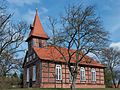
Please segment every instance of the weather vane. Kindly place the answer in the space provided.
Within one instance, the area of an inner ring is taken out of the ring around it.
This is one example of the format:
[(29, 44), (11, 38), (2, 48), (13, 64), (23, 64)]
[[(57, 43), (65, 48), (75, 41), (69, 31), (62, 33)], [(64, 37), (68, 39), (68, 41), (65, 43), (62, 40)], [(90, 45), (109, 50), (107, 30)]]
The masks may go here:
[(39, 8), (36, 8), (36, 13), (38, 9)]

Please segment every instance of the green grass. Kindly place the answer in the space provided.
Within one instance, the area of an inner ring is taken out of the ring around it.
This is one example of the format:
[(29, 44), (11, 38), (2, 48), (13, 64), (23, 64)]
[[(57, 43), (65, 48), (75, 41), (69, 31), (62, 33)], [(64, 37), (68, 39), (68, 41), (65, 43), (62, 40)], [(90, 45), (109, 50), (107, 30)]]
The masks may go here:
[[(17, 89), (0, 89), (1, 90), (71, 90), (67, 88), (68, 89), (58, 88), (48, 88), (50, 89), (43, 88), (45, 89), (41, 88), (21, 88)], [(120, 87), (119, 89), (111, 88), (80, 88), (76, 90), (120, 90)]]

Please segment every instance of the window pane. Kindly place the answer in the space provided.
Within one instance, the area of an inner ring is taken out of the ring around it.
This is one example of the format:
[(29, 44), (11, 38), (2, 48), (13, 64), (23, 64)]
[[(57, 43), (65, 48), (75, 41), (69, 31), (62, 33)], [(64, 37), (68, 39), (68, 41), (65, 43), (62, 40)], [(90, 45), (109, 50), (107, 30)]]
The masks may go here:
[(60, 65), (56, 65), (56, 80), (61, 80), (62, 78), (62, 70)]
[(60, 80), (62, 80), (62, 70), (60, 66)]
[(59, 81), (61, 78), (61, 71), (59, 67)]
[(36, 79), (36, 66), (33, 66), (33, 81), (37, 80)]
[(81, 81), (85, 81), (85, 71), (84, 67), (81, 67), (80, 71), (80, 75), (81, 79), (80, 77)]
[(27, 82), (29, 82), (29, 68), (27, 68)]
[(92, 68), (91, 73), (91, 79), (92, 81), (96, 81), (96, 72), (94, 68)]
[(85, 71), (83, 71), (83, 80), (85, 80)]
[(91, 78), (93, 82), (93, 71), (91, 74), (92, 77)]
[(56, 78), (58, 81), (58, 68), (56, 68)]
[(39, 39), (39, 47), (42, 47), (42, 41), (43, 40)]

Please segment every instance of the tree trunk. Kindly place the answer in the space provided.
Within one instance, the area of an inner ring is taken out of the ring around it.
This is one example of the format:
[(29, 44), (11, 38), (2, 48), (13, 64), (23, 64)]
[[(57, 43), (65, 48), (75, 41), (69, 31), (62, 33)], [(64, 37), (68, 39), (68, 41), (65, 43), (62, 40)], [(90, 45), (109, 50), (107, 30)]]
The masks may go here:
[(117, 88), (119, 88), (120, 80), (120, 78), (118, 82)]
[(73, 78), (71, 86), (71, 90), (76, 90), (75, 85), (75, 80), (76, 80), (74, 76), (73, 77)]
[(113, 77), (113, 82), (114, 88), (117, 88), (116, 85), (114, 78)]
[(116, 83), (115, 83), (113, 71), (111, 67), (110, 67), (112, 79), (114, 87), (115, 89), (116, 87)]

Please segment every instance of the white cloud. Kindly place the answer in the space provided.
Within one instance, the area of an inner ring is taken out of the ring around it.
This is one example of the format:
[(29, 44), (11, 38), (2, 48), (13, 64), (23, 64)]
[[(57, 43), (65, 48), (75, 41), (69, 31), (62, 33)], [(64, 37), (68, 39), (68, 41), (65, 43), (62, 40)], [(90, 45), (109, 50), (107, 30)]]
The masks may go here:
[(40, 3), (40, 0), (7, 0), (9, 3), (18, 5), (19, 6), (23, 6), (25, 4), (32, 5), (34, 3)]
[(23, 15), (23, 17), (28, 23), (32, 23), (34, 19), (35, 14), (35, 10), (31, 10), (29, 9), (27, 13)]
[(111, 43), (109, 47), (112, 47), (117, 49), (120, 50), (120, 42), (114, 43), (115, 42)]
[(39, 14), (43, 14), (49, 11), (48, 10), (48, 9), (44, 7), (42, 7), (39, 13)]
[(111, 9), (113, 8), (108, 5), (104, 5), (103, 8), (103, 10), (108, 11), (113, 10)]
[[(34, 18), (36, 11), (34, 10), (29, 9), (28, 12), (23, 15), (23, 18), (29, 23), (33, 23)], [(48, 9), (47, 9), (43, 7), (41, 7), (38, 12), (38, 15), (44, 14), (44, 13), (48, 12)]]
[(120, 29), (120, 24), (116, 24), (115, 26), (112, 26), (110, 32), (111, 30), (111, 34), (112, 33)]

